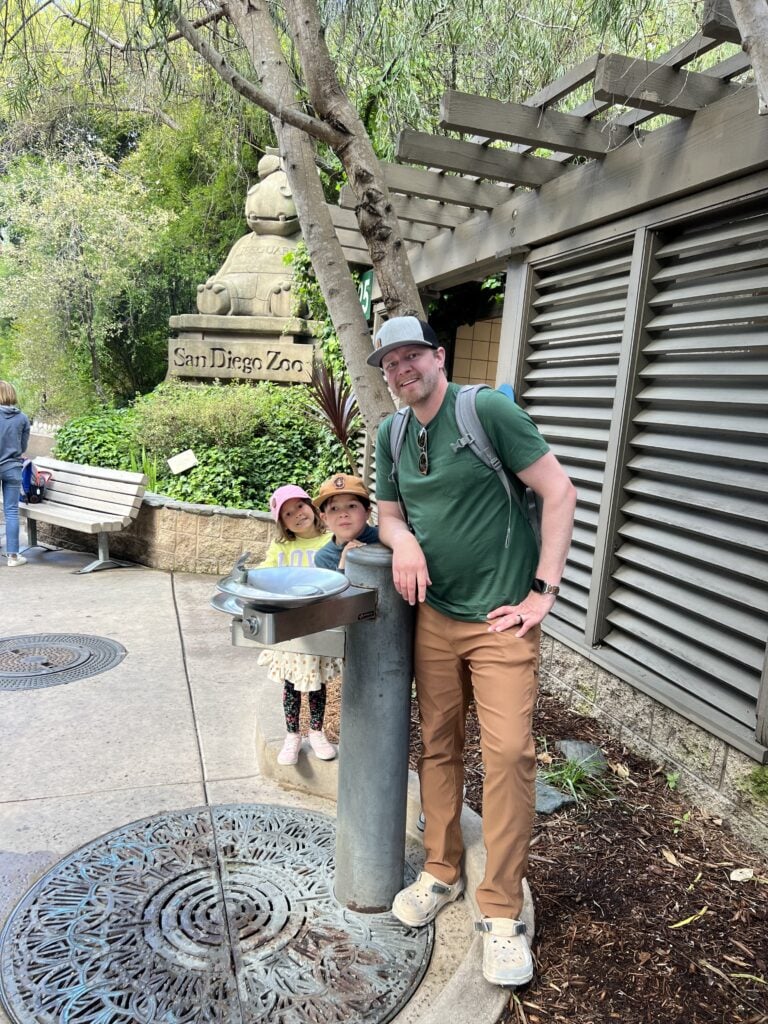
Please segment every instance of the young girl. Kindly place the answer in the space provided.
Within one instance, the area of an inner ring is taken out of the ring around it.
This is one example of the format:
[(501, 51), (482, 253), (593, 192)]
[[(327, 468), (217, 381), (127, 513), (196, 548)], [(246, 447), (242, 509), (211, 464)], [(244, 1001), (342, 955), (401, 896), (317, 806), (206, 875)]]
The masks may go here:
[[(308, 694), (310, 718), (309, 743), (315, 755), (322, 760), (333, 760), (337, 751), (324, 735), (323, 727), (326, 699), (325, 682), (341, 673), (340, 659), (275, 650), (264, 650), (259, 657), (259, 665), (269, 665), (268, 678), (284, 684), (283, 702), (286, 724), (286, 738), (276, 760), (282, 765), (292, 765), (297, 763), (302, 741), (299, 729), (299, 718), (302, 692)], [(282, 536), (271, 543), (261, 567), (314, 567), (315, 552), (326, 544), (328, 538), (319, 515), (306, 491), (294, 484), (277, 488), (270, 500), (270, 510)]]
[(19, 516), (18, 507), (20, 491), (23, 456), (28, 443), (30, 432), (30, 424), (28, 418), (18, 408), (16, 391), (9, 382), (0, 379), (0, 488), (2, 492), (5, 526), (7, 563), (10, 568), (26, 564), (26, 560), (19, 552)]

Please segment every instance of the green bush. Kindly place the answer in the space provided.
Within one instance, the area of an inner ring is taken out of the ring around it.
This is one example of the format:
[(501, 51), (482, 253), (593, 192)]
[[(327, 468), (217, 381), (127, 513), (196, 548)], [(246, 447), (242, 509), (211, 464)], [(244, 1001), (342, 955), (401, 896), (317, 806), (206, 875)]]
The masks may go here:
[(129, 470), (135, 447), (133, 428), (135, 416), (133, 409), (118, 409), (80, 416), (70, 420), (57, 432), (54, 453), (57, 458), (68, 461), (124, 470)]
[[(171, 381), (137, 400), (132, 409), (108, 411), (70, 421), (57, 435), (56, 456), (67, 460), (120, 469), (153, 468), (155, 477), (149, 484), (160, 493), (177, 500), (230, 507), (267, 509), (270, 492), (282, 484), (297, 483), (312, 493), (323, 479), (346, 466), (343, 450), (314, 409), (307, 387), (281, 387), (268, 383), (259, 384), (195, 386)], [(166, 463), (168, 457), (188, 448), (193, 449), (199, 465), (178, 476), (171, 476)]]

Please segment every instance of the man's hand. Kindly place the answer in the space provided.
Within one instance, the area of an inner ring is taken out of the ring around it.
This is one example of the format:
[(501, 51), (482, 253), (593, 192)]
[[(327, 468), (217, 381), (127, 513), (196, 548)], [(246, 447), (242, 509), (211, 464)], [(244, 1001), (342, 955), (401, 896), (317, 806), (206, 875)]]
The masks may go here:
[(416, 539), (410, 532), (398, 534), (392, 545), (393, 557), (393, 580), (396, 591), (412, 606), (425, 600), (427, 587), (431, 582), (424, 553)]
[(501, 632), (516, 626), (520, 627), (515, 637), (522, 638), (532, 628), (542, 621), (554, 605), (556, 595), (550, 594), (541, 594), (531, 591), (519, 604), (502, 606), (488, 613), (487, 618), (489, 622), (489, 632)]

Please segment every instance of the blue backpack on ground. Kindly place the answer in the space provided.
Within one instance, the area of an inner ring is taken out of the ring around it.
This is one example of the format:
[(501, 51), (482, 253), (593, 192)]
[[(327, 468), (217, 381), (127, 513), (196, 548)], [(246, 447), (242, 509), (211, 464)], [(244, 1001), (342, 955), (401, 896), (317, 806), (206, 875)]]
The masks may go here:
[[(541, 545), (540, 504), (535, 494), (530, 488), (526, 488), (521, 498), (515, 485), (510, 484), (510, 475), (504, 467), (493, 446), (480, 420), (476, 407), (477, 392), (488, 387), (484, 384), (462, 386), (456, 397), (455, 413), (460, 436), (451, 446), (455, 453), (466, 446), (482, 462), (496, 473), (506, 493), (509, 505), (509, 512), (505, 543), (506, 548), (510, 542), (512, 509), (515, 505), (531, 529), (538, 549)], [(398, 502), (406, 520), (407, 516), (400, 494), (397, 477), (399, 461), (411, 412), (411, 408), (406, 406), (395, 412), (390, 425), (390, 445), (392, 460), (392, 472), (389, 479), (398, 490)], [(504, 384), (498, 390), (514, 401), (514, 391), (510, 385)]]

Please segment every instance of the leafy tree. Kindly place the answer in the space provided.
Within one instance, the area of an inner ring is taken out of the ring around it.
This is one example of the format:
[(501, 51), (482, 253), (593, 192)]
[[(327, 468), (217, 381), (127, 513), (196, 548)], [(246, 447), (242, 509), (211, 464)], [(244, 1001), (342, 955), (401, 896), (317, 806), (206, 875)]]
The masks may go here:
[(140, 353), (126, 343), (125, 319), (142, 300), (145, 269), (152, 263), (157, 237), (172, 215), (146, 206), (145, 193), (138, 182), (116, 172), (106, 163), (87, 167), (72, 159), (62, 163), (25, 156), (15, 161), (0, 180), (0, 220), (11, 240), (2, 247), (4, 285), (0, 298), (0, 316), (11, 321), (12, 339), (18, 354), (16, 371), (36, 411), (55, 415), (97, 402), (109, 403), (116, 394), (132, 393), (158, 372), (146, 363), (163, 359), (164, 353)]

